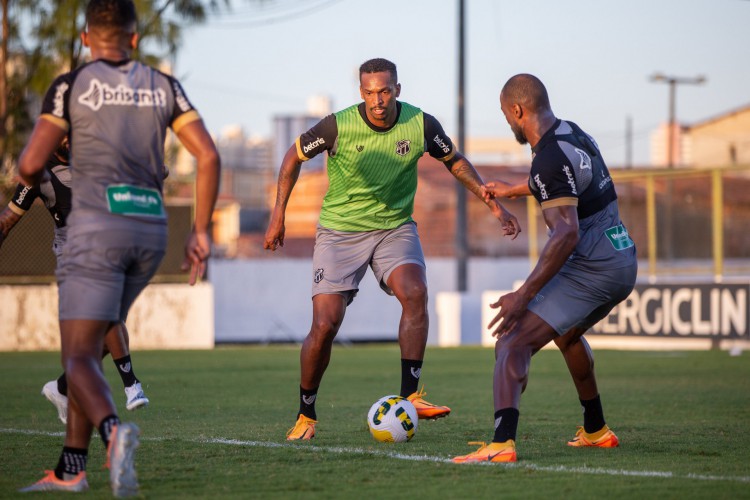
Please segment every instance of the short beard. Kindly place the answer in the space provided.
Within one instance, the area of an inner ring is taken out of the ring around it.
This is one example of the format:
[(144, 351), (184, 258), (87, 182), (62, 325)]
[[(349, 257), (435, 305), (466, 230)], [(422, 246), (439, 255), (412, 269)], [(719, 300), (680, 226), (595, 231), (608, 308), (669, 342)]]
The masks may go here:
[(528, 143), (528, 140), (524, 134), (522, 129), (514, 127), (511, 127), (512, 130), (516, 139), (519, 144), (524, 145)]

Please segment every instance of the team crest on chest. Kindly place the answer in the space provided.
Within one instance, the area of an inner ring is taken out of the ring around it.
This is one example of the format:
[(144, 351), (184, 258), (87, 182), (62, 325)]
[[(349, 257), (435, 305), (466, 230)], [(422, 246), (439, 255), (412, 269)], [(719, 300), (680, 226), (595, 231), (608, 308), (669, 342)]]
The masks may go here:
[(404, 156), (410, 152), (410, 140), (401, 140), (397, 142), (396, 143), (396, 153), (401, 156)]

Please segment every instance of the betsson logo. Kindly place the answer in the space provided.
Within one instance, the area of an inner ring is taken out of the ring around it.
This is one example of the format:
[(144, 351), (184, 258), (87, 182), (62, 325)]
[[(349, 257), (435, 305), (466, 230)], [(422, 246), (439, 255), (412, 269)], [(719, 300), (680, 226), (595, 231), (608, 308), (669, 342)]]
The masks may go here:
[(325, 144), (325, 140), (322, 138), (317, 138), (316, 140), (304, 146), (303, 147), (303, 153), (307, 153), (316, 147), (322, 144)]
[(546, 200), (548, 198), (548, 194), (546, 190), (546, 185), (542, 182), (539, 174), (538, 174), (534, 176), (534, 181), (540, 191), (541, 197)]
[(568, 184), (571, 186), (571, 190), (573, 194), (577, 195), (576, 183), (572, 173), (570, 167), (566, 165), (563, 166), (563, 171), (566, 175), (568, 180)]
[(21, 191), (19, 194), (18, 198), (15, 200), (16, 204), (21, 205), (23, 202), (26, 196), (29, 192), (31, 188), (27, 186), (25, 186)]
[(436, 135), (433, 140), (443, 151), (446, 154), (450, 152), (450, 147), (443, 141), (444, 140), (437, 135)]

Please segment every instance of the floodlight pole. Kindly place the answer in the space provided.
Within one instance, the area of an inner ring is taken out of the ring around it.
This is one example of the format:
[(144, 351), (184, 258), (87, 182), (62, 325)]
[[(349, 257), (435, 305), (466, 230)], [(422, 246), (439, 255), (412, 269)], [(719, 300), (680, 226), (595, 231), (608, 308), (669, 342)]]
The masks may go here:
[[(462, 292), (467, 291), (467, 266), (468, 254), (467, 231), (467, 197), (466, 188), (460, 183), (456, 183), (456, 225), (455, 244), (457, 268), (457, 291)], [(465, 154), (465, 112), (464, 108), (465, 102), (465, 22), (464, 18), (465, 10), (465, 0), (458, 0), (458, 108), (457, 112), (458, 126), (458, 139), (457, 149), (461, 154)]]

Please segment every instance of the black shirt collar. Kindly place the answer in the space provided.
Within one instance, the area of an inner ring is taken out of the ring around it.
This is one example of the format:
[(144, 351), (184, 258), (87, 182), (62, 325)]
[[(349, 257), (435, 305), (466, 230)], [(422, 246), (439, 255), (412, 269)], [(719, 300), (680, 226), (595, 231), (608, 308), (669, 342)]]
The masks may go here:
[(561, 119), (558, 118), (550, 128), (540, 139), (535, 146), (531, 148), (532, 154), (536, 155), (540, 151), (551, 141), (554, 140), (556, 131), (559, 127), (561, 123)]
[(368, 119), (366, 112), (365, 103), (363, 102), (358, 105), (358, 110), (360, 115), (366, 124), (373, 130), (377, 132), (386, 132), (390, 130), (395, 127), (399, 120), (402, 107), (400, 102), (397, 101), (397, 115), (396, 119), (392, 125), (386, 128), (382, 128), (375, 125)]

